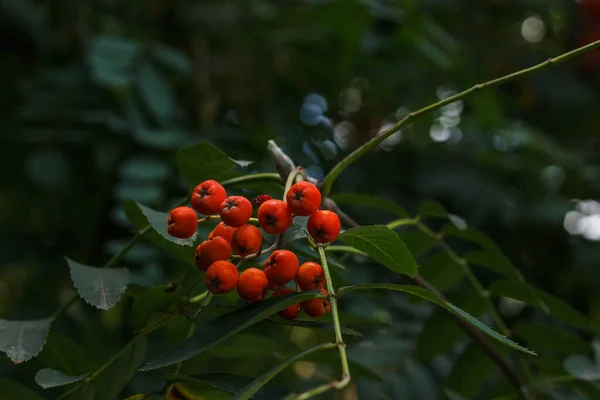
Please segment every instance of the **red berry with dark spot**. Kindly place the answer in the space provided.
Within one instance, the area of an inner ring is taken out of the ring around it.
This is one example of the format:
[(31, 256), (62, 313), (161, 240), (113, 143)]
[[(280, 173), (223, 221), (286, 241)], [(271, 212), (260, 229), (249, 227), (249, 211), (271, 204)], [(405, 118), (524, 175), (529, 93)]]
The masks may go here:
[[(318, 298), (314, 299), (304, 300), (301, 305), (306, 314), (312, 317), (319, 317), (325, 314), (331, 310), (331, 306), (329, 298), (323, 299)], [(321, 289), (322, 295), (327, 295), (327, 290)]]
[(272, 196), (264, 194), (263, 195), (259, 195), (254, 198), (252, 202), (257, 206), (259, 206), (265, 202), (272, 199)]
[(321, 194), (316, 186), (306, 181), (300, 181), (291, 187), (286, 196), (286, 201), (288, 206), (293, 214), (299, 216), (309, 216), (315, 213), (318, 209), (321, 203)]
[(234, 251), (243, 258), (249, 255), (257, 253), (261, 249), (262, 243), (262, 236), (260, 231), (257, 227), (247, 224), (238, 228), (233, 235), (231, 244)]
[(205, 272), (213, 262), (220, 260), (227, 260), (231, 255), (231, 247), (228, 241), (220, 236), (216, 236), (211, 239), (202, 242), (196, 249), (195, 256), (195, 260), (197, 268)]
[(242, 196), (230, 196), (223, 201), (220, 206), (220, 215), (223, 222), (227, 225), (234, 227), (240, 227), (248, 222), (252, 214), (252, 205), (248, 199)]
[(235, 265), (228, 261), (223, 260), (219, 260), (210, 265), (206, 272), (205, 279), (205, 283), (209, 291), (215, 294), (222, 294), (227, 293), (236, 288), (238, 281), (238, 271)]
[[(293, 320), (297, 318), (300, 313), (301, 309), (300, 304), (296, 303), (284, 309), (278, 313), (281, 317), (287, 320)], [(287, 288), (282, 288), (273, 292), (272, 297), (276, 297), (284, 295), (291, 293), (295, 293), (295, 291), (291, 289)]]
[(284, 285), (294, 279), (298, 271), (299, 263), (297, 256), (289, 250), (275, 250), (264, 263), (264, 271), (271, 285)]
[(257, 268), (248, 268), (240, 274), (237, 287), (237, 291), (240, 297), (245, 300), (255, 302), (263, 300), (266, 296), (268, 292), (268, 280), (264, 272)]
[(311, 290), (318, 289), (322, 288), (325, 284), (325, 278), (323, 268), (318, 264), (314, 262), (307, 262), (302, 264), (299, 268), (297, 275), (297, 280), (299, 287), (303, 290)]
[(171, 211), (167, 221), (168, 225), (167, 229), (169, 234), (174, 237), (184, 239), (189, 238), (196, 233), (198, 221), (198, 217), (195, 211), (189, 207), (184, 206), (180, 206)]
[(261, 228), (266, 232), (270, 234), (278, 234), (283, 232), (291, 226), (292, 222), (292, 214), (286, 203), (280, 200), (271, 199), (265, 202), (258, 208), (258, 218)]
[(232, 237), (235, 232), (237, 228), (233, 227), (227, 225), (222, 222), (220, 222), (210, 233), (207, 239), (211, 239), (215, 237), (221, 237), (231, 244)]
[(218, 213), (220, 210), (221, 204), (227, 196), (224, 187), (216, 181), (212, 180), (208, 180), (197, 185), (194, 189), (191, 196), (191, 203), (193, 208), (200, 213), (204, 215), (210, 215)]
[(339, 218), (336, 213), (328, 210), (318, 210), (310, 217), (307, 223), (307, 230), (315, 242), (320, 243), (328, 243), (336, 240), (341, 230), (341, 224)]

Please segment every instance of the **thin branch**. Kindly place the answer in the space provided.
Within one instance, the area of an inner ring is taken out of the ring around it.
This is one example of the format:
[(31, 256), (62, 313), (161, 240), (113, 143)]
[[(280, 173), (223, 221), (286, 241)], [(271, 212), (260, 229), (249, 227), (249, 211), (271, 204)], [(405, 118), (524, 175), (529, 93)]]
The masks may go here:
[(321, 185), (321, 191), (324, 196), (328, 195), (334, 182), (345, 169), (387, 138), (418, 118), (449, 104), (453, 103), (481, 90), (506, 83), (515, 79), (531, 74), (551, 65), (557, 64), (594, 49), (600, 46), (600, 40), (599, 40), (584, 46), (545, 61), (536, 65), (496, 79), (483, 83), (477, 84), (470, 88), (454, 95), (410, 113), (394, 125), (387, 129), (364, 144), (352, 152), (331, 169), (324, 179)]

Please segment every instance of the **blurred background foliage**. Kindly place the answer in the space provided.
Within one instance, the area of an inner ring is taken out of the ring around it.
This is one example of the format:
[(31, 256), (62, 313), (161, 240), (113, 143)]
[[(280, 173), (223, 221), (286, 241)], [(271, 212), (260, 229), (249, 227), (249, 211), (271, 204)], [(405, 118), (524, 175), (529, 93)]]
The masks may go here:
[[(185, 185), (174, 166), (175, 149), (200, 141), (211, 141), (235, 159), (255, 160), (250, 170), (272, 171), (272, 161), (265, 144), (272, 138), (314, 177), (321, 178), (342, 156), (409, 112), (480, 82), (533, 65), (596, 38), (600, 30), (573, 0), (443, 0), (277, 1), (1, 0), (0, 122), (3, 183), (0, 198), (0, 319), (34, 319), (48, 316), (75, 293), (63, 255), (89, 265), (101, 265), (130, 239), (132, 229), (121, 202), (129, 198), (163, 211), (185, 194)], [(598, 267), (600, 231), (600, 166), (598, 157), (600, 51), (447, 106), (387, 139), (378, 150), (351, 166), (336, 183), (333, 192), (361, 192), (394, 200), (414, 214), (420, 201), (431, 198), (487, 234), (500, 246), (529, 282), (564, 300), (590, 319), (597, 332), (600, 321), (600, 273)], [(476, 345), (472, 345), (445, 314), (400, 295), (376, 293), (344, 297), (342, 322), (365, 333), (364, 339), (350, 338), (349, 353), (358, 377), (344, 398), (441, 399), (448, 395), (487, 398), (506, 393), (504, 379)], [(35, 372), (45, 365), (75, 374), (96, 369), (132, 336), (125, 322), (130, 301), (124, 300), (107, 313), (95, 309), (80, 301), (53, 325), (49, 340), (39, 359), (15, 366), (2, 356), (0, 367), (3, 388), (20, 384), (50, 399), (61, 392), (43, 391), (32, 382)], [(331, 333), (276, 325), (257, 325), (185, 366), (190, 371), (207, 369), (250, 376)], [(506, 298), (493, 297), (518, 340), (549, 356), (531, 360), (533, 373), (565, 374), (561, 362), (574, 353), (590, 353), (594, 334), (563, 326), (542, 313)], [(141, 241), (123, 260), (141, 287), (162, 284), (173, 278), (182, 266), (151, 243)], [(102, 377), (113, 386), (107, 391), (98, 384), (90, 398), (109, 399), (161, 389), (160, 375), (138, 374), (128, 384), (118, 363)], [(306, 387), (321, 374), (336, 375), (337, 360), (324, 353), (300, 363), (277, 378), (279, 382)], [(343, 279), (349, 283), (399, 280), (361, 259), (349, 257)], [(445, 288), (453, 301), (492, 325), (471, 287), (462, 280)], [(546, 390), (547, 398), (591, 398), (600, 392), (590, 382)], [(344, 209), (361, 223), (388, 223), (394, 215), (355, 204)], [(553, 342), (542, 348), (550, 330), (575, 337), (561, 349)], [(448, 263), (436, 252), (419, 258), (420, 265)], [(476, 272), (486, 287), (498, 276), (480, 268)], [(176, 342), (180, 329), (167, 329)], [(412, 235), (417, 244), (427, 239)]]

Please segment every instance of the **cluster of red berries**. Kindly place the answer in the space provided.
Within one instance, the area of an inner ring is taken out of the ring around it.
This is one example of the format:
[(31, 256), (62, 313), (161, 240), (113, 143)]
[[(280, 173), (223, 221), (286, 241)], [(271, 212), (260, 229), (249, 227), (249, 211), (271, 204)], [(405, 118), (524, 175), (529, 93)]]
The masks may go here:
[[(263, 239), (259, 228), (249, 223), (253, 213), (253, 203), (243, 196), (228, 196), (221, 184), (213, 180), (207, 180), (194, 188), (191, 198), (192, 208), (183, 206), (172, 210), (168, 219), (168, 233), (176, 238), (189, 238), (195, 234), (199, 220), (196, 212), (208, 216), (219, 214), (221, 221), (196, 249), (195, 260), (197, 268), (206, 272), (205, 283), (209, 291), (215, 294), (224, 294), (236, 289), (241, 298), (253, 302), (264, 300), (269, 292), (275, 297), (301, 290), (320, 290), (326, 296), (324, 271), (320, 264), (312, 262), (300, 263), (296, 255), (288, 250), (280, 249), (273, 251), (264, 263), (263, 269), (252, 267), (245, 270), (240, 274), (236, 266), (230, 260), (235, 253), (241, 259), (260, 255)], [(338, 217), (333, 211), (319, 210), (321, 194), (317, 187), (307, 181), (300, 181), (292, 186), (287, 193), (285, 201), (274, 199), (267, 195), (258, 196), (254, 202), (258, 206), (257, 215), (258, 224), (267, 234), (281, 234), (291, 226), (293, 216), (310, 216), (307, 222), (307, 230), (315, 243), (328, 243), (334, 241), (340, 233), (341, 225)], [(288, 307), (279, 313), (285, 319), (295, 319), (302, 309), (311, 317), (321, 316), (330, 310), (329, 299), (311, 299)], [(292, 281), (296, 282), (296, 290), (284, 286)]]

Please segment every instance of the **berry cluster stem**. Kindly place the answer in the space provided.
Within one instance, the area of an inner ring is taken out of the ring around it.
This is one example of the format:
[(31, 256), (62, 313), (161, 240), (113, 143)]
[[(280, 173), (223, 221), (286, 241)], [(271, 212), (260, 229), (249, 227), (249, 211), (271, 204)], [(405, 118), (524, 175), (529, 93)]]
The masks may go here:
[(327, 289), (331, 304), (331, 313), (332, 315), (336, 342), (340, 356), (342, 371), (341, 379), (336, 381), (319, 386), (300, 394), (294, 398), (297, 400), (303, 400), (308, 399), (330, 390), (340, 390), (347, 386), (350, 382), (351, 378), (346, 351), (346, 346), (343, 340), (339, 315), (337, 305), (337, 300), (326, 257), (324, 245), (316, 245), (321, 265), (324, 271), (326, 281)]

